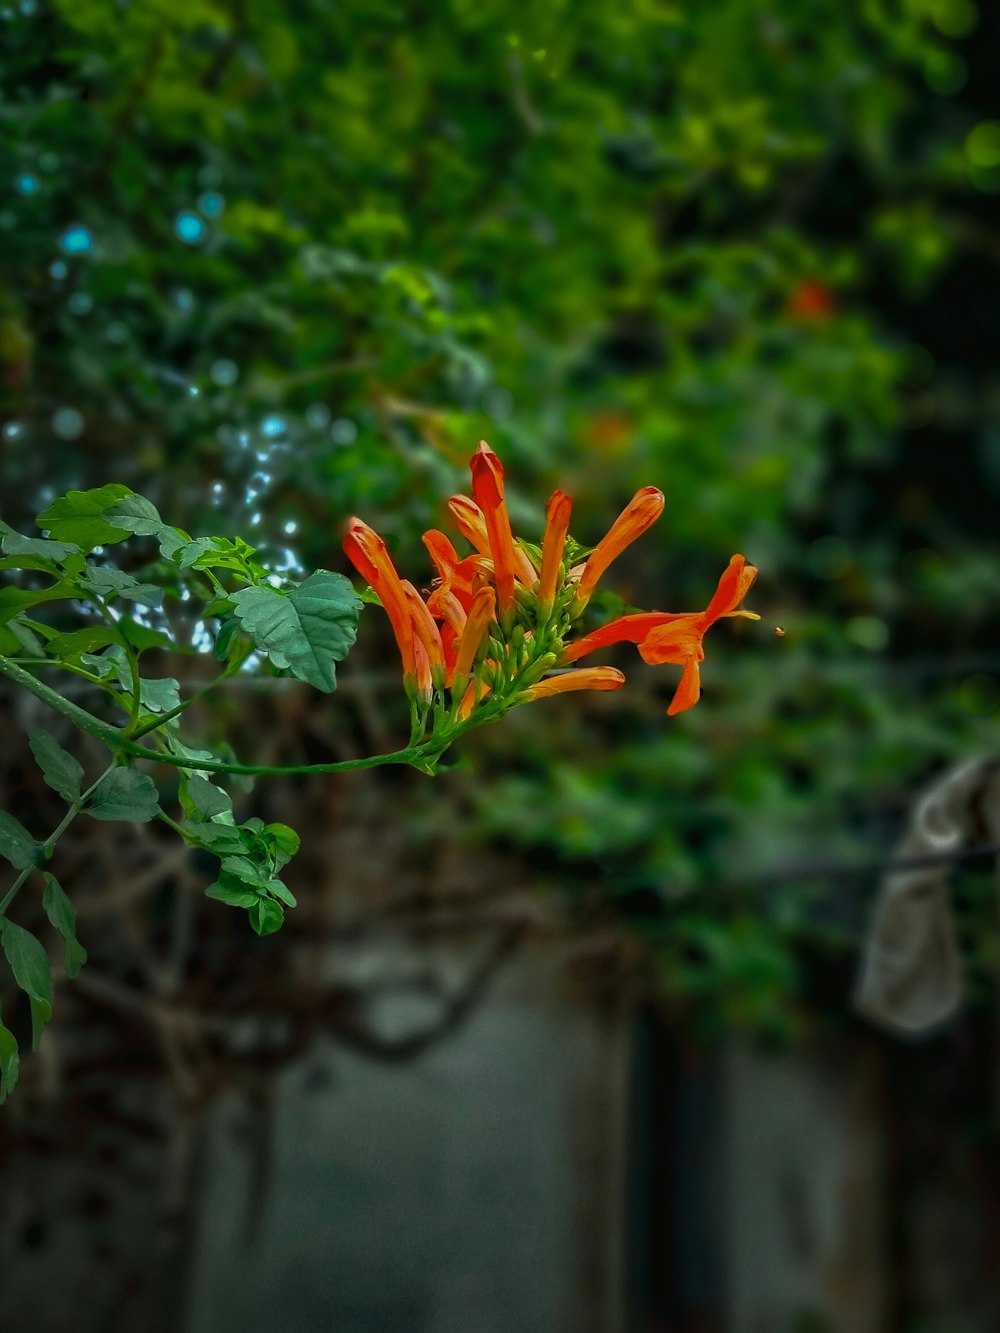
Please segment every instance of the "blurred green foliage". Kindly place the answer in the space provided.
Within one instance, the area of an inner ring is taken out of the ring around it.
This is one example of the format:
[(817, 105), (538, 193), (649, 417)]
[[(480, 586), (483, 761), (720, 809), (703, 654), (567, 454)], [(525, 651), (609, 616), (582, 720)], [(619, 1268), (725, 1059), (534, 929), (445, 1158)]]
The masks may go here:
[(14, 523), (69, 487), (124, 481), (192, 531), (219, 519), (274, 554), (291, 545), (304, 565), (340, 567), (338, 522), (354, 511), (384, 533), (417, 583), (430, 576), (418, 533), (443, 520), (442, 497), (465, 486), (465, 462), (482, 435), (506, 460), (514, 521), (533, 539), (554, 484), (576, 496), (574, 535), (593, 543), (637, 485), (661, 485), (668, 514), (607, 579), (629, 603), (674, 610), (701, 608), (731, 552), (741, 549), (763, 569), (750, 604), (789, 632), (723, 624), (708, 636), (704, 702), (678, 720), (662, 717), (676, 674), (620, 653), (634, 691), (589, 705), (554, 699), (469, 744), (463, 772), (414, 799), (414, 835), (494, 838), (519, 848), (545, 882), (568, 887), (584, 921), (626, 916), (657, 946), (664, 985), (716, 1007), (723, 1020), (793, 1030), (805, 948), (841, 949), (857, 935), (871, 881), (831, 881), (825, 866), (883, 858), (915, 783), (947, 759), (996, 743), (995, 497), (1000, 485), (996, 196), (1000, 186), (1000, 125), (990, 115), (992, 13), (963, 0), (664, 3), (660, 0), (331, 2), (25, 0), (2, 11), (0, 326), (5, 517)]

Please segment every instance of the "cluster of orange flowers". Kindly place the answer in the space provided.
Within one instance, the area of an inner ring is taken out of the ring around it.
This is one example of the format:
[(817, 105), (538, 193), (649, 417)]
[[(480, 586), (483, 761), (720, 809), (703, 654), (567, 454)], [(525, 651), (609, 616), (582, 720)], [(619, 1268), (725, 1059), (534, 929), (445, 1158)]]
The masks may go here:
[(667, 713), (672, 715), (692, 706), (700, 696), (699, 664), (704, 659), (703, 636), (717, 619), (734, 616), (759, 617), (737, 608), (758, 572), (741, 554), (733, 556), (705, 610), (697, 613), (642, 612), (626, 615), (573, 641), (568, 641), (598, 582), (614, 559), (657, 520), (664, 508), (664, 495), (653, 486), (639, 490), (586, 560), (567, 568), (565, 555), (572, 500), (556, 490), (548, 504), (540, 556), (514, 539), (504, 497), (504, 472), (496, 453), (483, 441), (471, 461), (472, 497), (454, 496), (447, 504), (460, 532), (474, 550), (462, 559), (445, 533), (432, 529), (422, 537), (438, 575), (426, 601), (411, 582), (400, 577), (380, 536), (359, 518), (349, 519), (344, 548), (351, 562), (375, 591), (390, 620), (402, 657), (404, 684), (419, 719), (432, 709), (445, 725), (463, 723), (484, 703), (499, 712), (514, 704), (579, 689), (617, 690), (626, 679), (618, 669), (605, 666), (560, 670), (597, 649), (625, 641), (636, 643), (645, 662), (681, 666), (682, 676)]

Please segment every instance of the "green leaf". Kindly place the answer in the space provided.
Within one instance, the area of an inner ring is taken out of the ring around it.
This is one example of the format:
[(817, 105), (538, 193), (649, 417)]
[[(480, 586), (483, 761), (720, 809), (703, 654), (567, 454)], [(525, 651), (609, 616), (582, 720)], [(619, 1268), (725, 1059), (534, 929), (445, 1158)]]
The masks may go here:
[(259, 649), (266, 652), (276, 667), (289, 669), (298, 678), (325, 692), (335, 689), (335, 662), (343, 660), (355, 640), (361, 603), (349, 580), (342, 575), (319, 570), (286, 595), (264, 585), (243, 589), (233, 595), (237, 615)]
[(48, 956), (41, 942), (28, 931), (3, 917), (0, 921), (0, 942), (18, 986), (30, 997), (33, 1025), (32, 1049), (37, 1050), (42, 1028), (51, 1019), (53, 986)]
[(230, 645), (239, 628), (239, 623), (235, 616), (227, 615), (221, 622), (213, 648), (213, 655), (220, 661), (226, 661)]
[(215, 536), (196, 539), (188, 542), (174, 554), (173, 558), (183, 567), (229, 569), (249, 578), (264, 579), (268, 572), (260, 562), (253, 559), (255, 548), (240, 538), (230, 539)]
[(3, 1105), (7, 1098), (13, 1091), (17, 1083), (19, 1071), (19, 1061), (18, 1044), (12, 1032), (0, 1023), (0, 1105)]
[(151, 713), (158, 713), (170, 711), (180, 703), (179, 684), (175, 678), (140, 678), (140, 704)]
[(146, 822), (154, 818), (159, 809), (157, 790), (151, 777), (128, 767), (117, 767), (104, 776), (89, 798), (84, 812), (95, 818), (106, 821), (119, 820)]
[(53, 562), (61, 562), (71, 555), (84, 555), (79, 546), (74, 543), (63, 542), (40, 538), (29, 538), (12, 531), (3, 536), (2, 547), (5, 554), (10, 556), (31, 555)]
[(84, 491), (72, 491), (57, 500), (35, 519), (39, 527), (49, 532), (55, 540), (75, 544), (87, 553), (98, 545), (107, 545), (125, 540), (130, 533), (121, 527), (108, 522), (104, 515), (123, 498), (135, 494), (127, 487), (120, 484), (109, 484), (102, 487)]
[(273, 823), (265, 826), (261, 834), (261, 839), (268, 847), (274, 859), (275, 866), (278, 870), (284, 865), (298, 852), (300, 845), (300, 839), (298, 834), (288, 826), (280, 823)]
[(284, 911), (280, 904), (270, 898), (260, 897), (248, 907), (248, 914), (252, 928), (260, 936), (264, 936), (274, 933), (280, 929), (284, 919)]
[(160, 631), (141, 625), (128, 615), (122, 615), (117, 624), (120, 635), (139, 655), (152, 648), (169, 648), (173, 651), (188, 651), (178, 647), (168, 635)]
[(112, 643), (120, 643), (121, 637), (116, 630), (104, 625), (96, 625), (81, 629), (60, 634), (50, 640), (49, 649), (52, 654), (68, 661), (73, 661), (84, 653), (88, 653)]
[(36, 634), (23, 623), (20, 618), (16, 617), (9, 621), (6, 627), (16, 640), (18, 648), (34, 656), (44, 656), (46, 649)]
[(222, 823), (197, 823), (189, 822), (184, 827), (185, 835), (198, 845), (220, 856), (231, 854), (241, 855), (248, 849), (251, 839), (241, 828)]
[(135, 602), (148, 607), (157, 608), (162, 604), (163, 589), (154, 584), (140, 582), (134, 577), (122, 571), (112, 568), (89, 565), (85, 572), (86, 579), (99, 594), (106, 597), (112, 595)]
[(68, 580), (62, 580), (48, 588), (42, 589), (25, 589), (6, 587), (0, 589), (0, 624), (7, 623), (21, 612), (33, 606), (52, 600), (65, 600), (79, 596), (80, 590), (76, 582)]
[(232, 808), (232, 802), (227, 792), (196, 773), (189, 773), (183, 779), (183, 784), (194, 810), (206, 820), (210, 820), (217, 815), (230, 812)]
[(221, 863), (221, 869), (225, 874), (242, 883), (251, 885), (263, 891), (266, 887), (269, 877), (267, 869), (246, 856), (226, 856)]
[(237, 884), (219, 879), (205, 890), (206, 896), (220, 901), (228, 905), (249, 908), (253, 906), (259, 899), (258, 893), (251, 889), (242, 888)]
[(73, 756), (63, 749), (50, 733), (41, 728), (29, 733), (29, 745), (41, 769), (44, 781), (68, 801), (76, 801), (80, 796), (84, 774), (83, 768)]
[(20, 871), (33, 865), (36, 849), (35, 841), (19, 821), (6, 812), (0, 810), (0, 854)]
[(270, 894), (274, 897), (279, 899), (291, 908), (297, 907), (297, 900), (288, 888), (279, 879), (273, 879), (268, 882), (267, 888)]
[(50, 922), (62, 937), (65, 942), (65, 965), (67, 976), (71, 979), (75, 978), (87, 958), (86, 950), (79, 944), (76, 934), (76, 911), (72, 903), (54, 877), (46, 872), (43, 896), (43, 908)]
[(172, 557), (174, 552), (191, 540), (189, 535), (182, 530), (164, 523), (154, 505), (143, 496), (131, 493), (110, 507), (105, 514), (106, 519), (139, 536), (153, 536), (158, 539), (161, 553), (168, 558)]

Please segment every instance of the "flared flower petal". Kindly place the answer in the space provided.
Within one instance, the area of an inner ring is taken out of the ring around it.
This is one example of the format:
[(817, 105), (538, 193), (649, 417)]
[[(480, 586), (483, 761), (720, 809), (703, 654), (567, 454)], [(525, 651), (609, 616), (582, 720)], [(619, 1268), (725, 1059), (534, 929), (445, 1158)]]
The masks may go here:
[(358, 571), (377, 593), (393, 628), (402, 659), (404, 682), (408, 688), (415, 678), (416, 666), (412, 620), (401, 581), (382, 538), (358, 517), (348, 519), (344, 548), (345, 552)]
[(704, 613), (706, 628), (722, 616), (733, 615), (757, 576), (758, 569), (747, 562), (744, 555), (734, 554), (719, 581), (717, 589)]
[(615, 558), (653, 524), (663, 512), (665, 501), (662, 491), (652, 486), (641, 488), (612, 525), (585, 563), (578, 586), (578, 596), (583, 603), (588, 600), (600, 578)]
[(576, 669), (545, 679), (530, 687), (525, 693), (525, 698), (530, 701), (574, 691), (589, 690), (609, 691), (620, 688), (625, 682), (625, 674), (614, 668), (605, 666)]

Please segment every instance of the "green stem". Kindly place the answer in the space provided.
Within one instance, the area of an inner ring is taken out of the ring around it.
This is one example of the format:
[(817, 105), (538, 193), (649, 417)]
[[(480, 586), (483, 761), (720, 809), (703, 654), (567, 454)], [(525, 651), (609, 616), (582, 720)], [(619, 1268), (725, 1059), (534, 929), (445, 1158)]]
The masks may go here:
[[(70, 805), (66, 814), (57, 827), (41, 845), (41, 850), (50, 852), (69, 825), (82, 810), (87, 799), (100, 783), (115, 766), (112, 762), (80, 797)], [(21, 871), (0, 903), (0, 918), (5, 917), (8, 908), (13, 901), (21, 887), (37, 867), (33, 864)]]
[(20, 685), (56, 711), (70, 720), (78, 727), (94, 737), (113, 750), (117, 750), (122, 740), (122, 731), (110, 723), (104, 722), (65, 698), (26, 671), (15, 662), (0, 654), (0, 674)]

